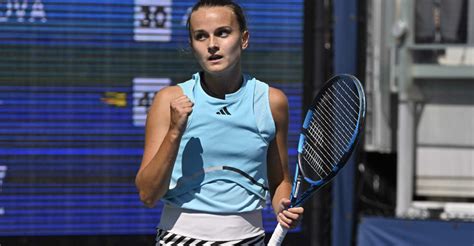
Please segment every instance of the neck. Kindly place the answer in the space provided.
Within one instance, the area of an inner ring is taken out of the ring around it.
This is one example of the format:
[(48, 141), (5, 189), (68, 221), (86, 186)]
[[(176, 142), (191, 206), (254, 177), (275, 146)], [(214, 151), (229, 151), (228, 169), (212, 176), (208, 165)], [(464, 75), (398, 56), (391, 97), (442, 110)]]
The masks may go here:
[(224, 99), (226, 94), (230, 94), (236, 92), (242, 86), (243, 78), (240, 69), (230, 74), (224, 75), (220, 75), (210, 74), (206, 72), (203, 72), (202, 81), (204, 90), (210, 95), (214, 97)]

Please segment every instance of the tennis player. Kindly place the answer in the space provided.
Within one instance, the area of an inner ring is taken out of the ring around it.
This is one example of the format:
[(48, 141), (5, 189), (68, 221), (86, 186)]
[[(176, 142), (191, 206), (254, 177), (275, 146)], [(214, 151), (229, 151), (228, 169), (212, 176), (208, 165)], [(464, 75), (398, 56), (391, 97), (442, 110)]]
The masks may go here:
[(175, 245), (186, 243), (208, 242), (220, 245), (263, 245), (265, 236), (262, 224), (262, 211), (269, 191), (275, 214), (279, 223), (288, 228), (294, 228), (302, 216), (303, 208), (288, 208), (291, 185), (288, 168), (287, 143), (288, 119), (288, 102), (284, 93), (241, 71), (241, 54), (249, 46), (249, 35), (244, 14), (240, 6), (230, 0), (202, 0), (195, 4), (188, 19), (189, 43), (202, 70), (196, 73), (186, 82), (160, 90), (156, 95), (147, 117), (144, 156), (135, 181), (145, 206), (153, 207), (160, 198), (165, 204), (158, 227), (157, 245)]

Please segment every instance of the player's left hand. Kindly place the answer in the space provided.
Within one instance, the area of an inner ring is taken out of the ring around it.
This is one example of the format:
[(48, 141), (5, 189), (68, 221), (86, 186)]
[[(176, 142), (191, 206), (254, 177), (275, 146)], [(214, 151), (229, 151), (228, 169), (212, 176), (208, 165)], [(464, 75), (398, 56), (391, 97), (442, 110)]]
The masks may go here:
[(280, 200), (279, 205), (279, 211), (277, 215), (277, 219), (280, 224), (284, 227), (288, 229), (292, 229), (296, 227), (299, 223), (302, 218), (303, 213), (304, 211), (303, 207), (299, 207), (287, 208), (289, 207), (291, 203), (289, 199), (285, 198), (284, 198)]

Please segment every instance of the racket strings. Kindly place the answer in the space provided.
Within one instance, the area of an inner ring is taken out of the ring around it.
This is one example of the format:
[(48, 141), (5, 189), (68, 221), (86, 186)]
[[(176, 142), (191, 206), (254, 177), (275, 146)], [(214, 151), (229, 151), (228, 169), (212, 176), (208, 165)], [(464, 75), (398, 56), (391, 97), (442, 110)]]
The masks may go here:
[[(340, 94), (341, 98), (345, 100), (347, 106), (348, 105), (353, 111), (354, 115), (357, 115), (359, 110), (359, 109), (351, 106), (355, 105), (359, 105), (359, 101), (354, 100), (354, 98), (360, 99), (359, 98), (350, 87), (349, 88), (345, 82), (344, 84), (346, 88), (347, 89), (342, 88), (342, 87), (339, 83), (338, 86), (340, 89), (341, 90), (336, 90), (337, 93)], [(345, 96), (340, 93), (342, 92), (346, 94)], [(350, 92), (351, 92), (352, 96), (347, 93)], [(352, 102), (348, 102), (347, 100), (348, 99)]]
[[(312, 168), (314, 172), (318, 177), (320, 179), (321, 179), (328, 175), (329, 173), (328, 174), (329, 171), (324, 170), (323, 165), (324, 165), (324, 161), (321, 159), (319, 159), (319, 162), (317, 161), (316, 160), (317, 164), (315, 165), (307, 165)], [(303, 154), (303, 158), (306, 163), (311, 163), (315, 161), (315, 160), (308, 156), (304, 155)], [(317, 159), (320, 156), (316, 156)]]
[[(325, 152), (327, 153), (322, 153), (319, 151), (317, 151), (318, 143), (321, 143), (323, 141), (313, 140), (308, 137), (308, 141), (305, 145), (306, 155), (302, 155), (307, 163), (314, 163), (310, 166), (319, 178), (324, 178), (323, 177), (328, 175), (328, 173), (332, 170), (332, 166), (327, 164), (334, 163), (335, 159), (332, 157), (331, 153)], [(309, 127), (310, 131), (314, 127)]]
[[(337, 95), (334, 93), (329, 89), (327, 94), (332, 93), (331, 95), (328, 95), (327, 100), (330, 103), (331, 100), (333, 105), (341, 105), (346, 106), (348, 107), (335, 108), (334, 106), (334, 112), (331, 114), (334, 114), (336, 119), (340, 122), (342, 126), (346, 128), (345, 131), (346, 135), (350, 137), (351, 133), (351, 126), (355, 124), (351, 123), (357, 121), (357, 118), (353, 115), (355, 114), (350, 114), (349, 109), (352, 109), (351, 104), (345, 103), (348, 101), (342, 102), (339, 98), (339, 96), (343, 96), (339, 93), (336, 93), (340, 95)], [(357, 114), (357, 110), (352, 112)], [(352, 119), (353, 121), (350, 120)]]
[[(328, 174), (333, 168), (335, 164), (342, 156), (343, 152), (343, 148), (335, 144), (335, 142), (330, 140), (330, 136), (326, 136), (325, 131), (321, 131), (321, 127), (314, 120), (308, 128), (307, 143), (305, 147), (307, 154), (305, 159), (308, 163), (312, 163), (314, 164), (309, 166), (314, 170), (318, 177), (322, 178)], [(317, 137), (313, 140), (312, 136)], [(332, 150), (336, 149), (336, 151)]]
[[(345, 127), (345, 123), (343, 122), (339, 119), (341, 117), (336, 117), (336, 115), (326, 108), (326, 107), (330, 107), (326, 105), (323, 106), (327, 106), (319, 108), (322, 110), (316, 112), (317, 115), (322, 118), (314, 121), (322, 121), (327, 125), (329, 129), (326, 131), (331, 132), (334, 130), (337, 130), (339, 134), (337, 135), (339, 139), (341, 142), (349, 140), (351, 136), (348, 133), (349, 130), (346, 126), (346, 129), (338, 129), (340, 128), (332, 129), (335, 127), (331, 126), (336, 122), (341, 125)], [(324, 97), (322, 103), (325, 104)]]
[(314, 163), (311, 165), (309, 165), (319, 177), (320, 178), (324, 177), (320, 174), (327, 175), (331, 168), (329, 166), (329, 169), (326, 163), (331, 163), (327, 159), (323, 153), (319, 153), (316, 150), (318, 141), (312, 140), (311, 138), (307, 138), (307, 142), (305, 143), (304, 150), (306, 153), (303, 157), (307, 164), (308, 163)]
[[(340, 115), (338, 116), (331, 112), (337, 111), (337, 108), (333, 107), (333, 104), (328, 105), (325, 101), (325, 98), (323, 98), (321, 103), (325, 104), (325, 107), (321, 107), (321, 112), (317, 110), (316, 115), (320, 118), (313, 121), (316, 127), (320, 127), (324, 128), (322, 132), (327, 133), (325, 139), (328, 142), (342, 143), (351, 141), (351, 134), (354, 129), (353, 124), (347, 124), (347, 122), (342, 122), (341, 118), (345, 116)], [(336, 122), (346, 129), (336, 128), (333, 127), (334, 123), (332, 122)], [(338, 146), (340, 151), (344, 151), (346, 149), (339, 145)], [(331, 111), (326, 108), (330, 107), (335, 109)], [(315, 124), (317, 123), (323, 123), (321, 124)], [(336, 131), (336, 134), (333, 132)]]
[[(331, 172), (336, 164), (342, 157), (344, 153), (345, 146), (340, 144), (338, 145), (336, 141), (331, 141), (331, 136), (325, 136), (320, 130), (321, 126), (318, 126), (318, 124), (313, 124), (317, 127), (312, 127), (309, 132), (310, 134), (316, 134), (323, 137), (321, 139), (317, 139), (313, 140), (309, 137), (308, 142), (305, 147), (306, 151), (306, 162), (313, 163), (312, 168), (319, 177), (321, 178)], [(313, 129), (317, 129), (315, 133)]]
[[(333, 109), (333, 113), (335, 117), (346, 129), (346, 134), (350, 139), (357, 124), (359, 111), (360, 111), (360, 105), (359, 101), (354, 101), (354, 96), (358, 98), (358, 97), (350, 87), (349, 88), (344, 81), (340, 81), (345, 85), (345, 88), (340, 85), (340, 83), (336, 84), (338, 88), (329, 88), (327, 93), (326, 102), (332, 101), (331, 108)], [(321, 101), (324, 102), (324, 100)]]
[(317, 133), (315, 134), (320, 134), (320, 136), (322, 136), (321, 140), (316, 143), (318, 143), (322, 144), (324, 148), (321, 149), (325, 152), (322, 152), (328, 155), (327, 161), (328, 160), (330, 159), (330, 161), (335, 162), (342, 156), (343, 151), (344, 151), (343, 146), (336, 144), (339, 142), (333, 141), (330, 137), (332, 136), (327, 136), (321, 130), (321, 126), (315, 125), (316, 126), (317, 126)]
[[(333, 144), (325, 135), (323, 131), (313, 123), (308, 129), (309, 133), (313, 136), (317, 136), (317, 139), (307, 138), (310, 143), (308, 146), (310, 151), (313, 155), (317, 155), (319, 157), (319, 155), (317, 149), (321, 143), (326, 148), (323, 148), (321, 154), (325, 154), (322, 156), (326, 156), (326, 163), (328, 163), (336, 161), (339, 156), (337, 156), (337, 152), (333, 152), (332, 150), (330, 154), (327, 150), (330, 150), (338, 147)], [(330, 143), (329, 145), (327, 144)]]
[(322, 179), (332, 172), (334, 168), (340, 161), (348, 150), (358, 126), (360, 106), (361, 108), (360, 98), (356, 88), (352, 87), (344, 81), (340, 80), (333, 84), (331, 88), (328, 88), (316, 104), (314, 113), (305, 132), (306, 141), (303, 147), (303, 152), (302, 159), (311, 170), (306, 170), (307, 172), (312, 170), (313, 175), (309, 175), (314, 178)]
[(336, 107), (334, 105), (338, 104), (338, 101), (330, 97), (335, 97), (337, 96), (333, 94), (329, 94), (330, 90), (328, 90), (328, 94), (323, 95), (323, 96), (320, 103), (320, 110), (316, 112), (323, 116), (326, 121), (328, 121), (327, 123), (332, 125), (337, 124), (345, 128), (340, 130), (344, 130), (342, 135), (341, 136), (345, 135), (349, 140), (350, 138), (350, 128), (347, 127), (347, 123), (342, 121), (343, 120), (345, 119), (345, 115), (341, 114), (341, 112), (338, 112)]

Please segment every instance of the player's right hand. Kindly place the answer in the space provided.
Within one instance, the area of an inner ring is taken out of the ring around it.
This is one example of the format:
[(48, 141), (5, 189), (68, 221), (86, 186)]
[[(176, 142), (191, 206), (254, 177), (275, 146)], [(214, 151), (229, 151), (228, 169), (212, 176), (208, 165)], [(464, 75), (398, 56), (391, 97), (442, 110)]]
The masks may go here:
[(187, 124), (187, 120), (192, 111), (194, 104), (185, 94), (174, 99), (170, 103), (170, 131), (174, 131), (179, 134), (182, 135), (184, 132)]
[(280, 224), (284, 227), (288, 229), (294, 229), (300, 222), (302, 218), (304, 211), (303, 207), (298, 207), (288, 208), (291, 204), (290, 200), (286, 198), (284, 198), (280, 200), (280, 204), (279, 211), (277, 214), (277, 219)]

